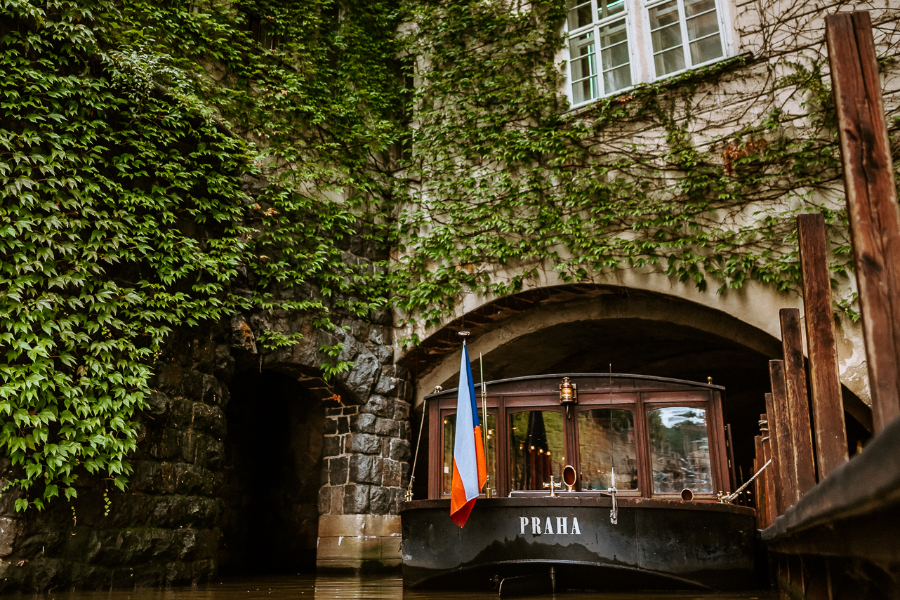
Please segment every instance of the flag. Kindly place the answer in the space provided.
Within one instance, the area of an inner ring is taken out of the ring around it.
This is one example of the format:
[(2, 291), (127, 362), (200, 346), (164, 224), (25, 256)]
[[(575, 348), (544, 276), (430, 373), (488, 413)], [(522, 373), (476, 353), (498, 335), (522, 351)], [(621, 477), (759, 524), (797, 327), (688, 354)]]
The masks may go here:
[(458, 526), (463, 527), (487, 478), (485, 455), (477, 404), (467, 348), (464, 341), (462, 352), (456, 418), (456, 426), (453, 461), (453, 472), (451, 494), (451, 518)]

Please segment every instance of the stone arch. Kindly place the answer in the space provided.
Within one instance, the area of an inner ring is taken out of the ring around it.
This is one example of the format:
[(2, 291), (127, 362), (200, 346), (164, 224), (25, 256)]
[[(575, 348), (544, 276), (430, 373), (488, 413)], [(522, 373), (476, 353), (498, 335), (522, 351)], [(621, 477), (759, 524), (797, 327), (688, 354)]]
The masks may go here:
[[(769, 391), (768, 360), (781, 357), (781, 341), (776, 333), (722, 310), (676, 296), (618, 286), (566, 285), (532, 290), (481, 305), (449, 323), (403, 355), (399, 362), (415, 374), (417, 402), (439, 385), (445, 389), (456, 386), (460, 356), (460, 340), (456, 333), (463, 328), (470, 331), (469, 352), (474, 361), (483, 354), (485, 381), (526, 375), (577, 372), (606, 373), (612, 364), (612, 372), (653, 375), (706, 382), (707, 377), (726, 387), (726, 414), (732, 425), (737, 462), (745, 476), (752, 467), (753, 438), (758, 432), (758, 416), (765, 411), (764, 394)], [(854, 421), (866, 424), (868, 408), (856, 395), (845, 389), (845, 407), (855, 419), (849, 422), (851, 445), (855, 436), (865, 437), (865, 430)], [(778, 306), (771, 309), (777, 324)]]
[[(397, 338), (414, 335), (421, 341), (417, 347), (396, 347), (397, 362), (410, 368), (417, 376), (417, 391), (442, 383), (434, 368), (446, 353), (458, 349), (455, 332), (464, 327), (478, 337), (481, 331), (496, 331), (495, 324), (503, 323), (502, 327), (525, 325), (530, 314), (542, 313), (540, 318), (555, 319), (554, 312), (565, 313), (564, 304), (580, 300), (595, 299), (586, 312), (614, 309), (605, 300), (624, 296), (636, 301), (654, 297), (659, 320), (696, 325), (702, 330), (707, 329), (704, 318), (714, 324), (715, 333), (776, 357), (780, 339), (779, 308), (798, 308), (803, 315), (802, 299), (795, 292), (779, 292), (772, 287), (749, 280), (740, 290), (700, 290), (691, 282), (680, 282), (661, 272), (649, 269), (624, 269), (597, 277), (597, 283), (560, 285), (551, 271), (539, 271), (538, 276), (528, 279), (524, 292), (500, 298), (474, 294), (467, 295), (457, 307), (456, 312), (432, 327), (414, 326), (401, 331)], [(838, 352), (842, 383), (853, 396), (868, 406), (870, 399), (861, 327), (847, 319), (841, 319), (837, 331)], [(497, 335), (489, 335), (481, 343), (495, 346), (501, 342)], [(512, 319), (516, 315), (523, 315), (524, 319)], [(633, 313), (638, 319), (647, 317)], [(703, 314), (703, 318), (691, 318)]]
[[(305, 395), (308, 416), (321, 422), (321, 431), (307, 426), (308, 436), (300, 435), (301, 447), (305, 439), (308, 463), (318, 458), (320, 467), (308, 484), (315, 487), (315, 538), (307, 534), (313, 530), (305, 523), (300, 536), (308, 541), (305, 548), (313, 550), (318, 571), (362, 571), (396, 567), (400, 565), (398, 501), (409, 475), (410, 436), (409, 417), (412, 386), (404, 369), (393, 364), (393, 333), (389, 312), (369, 321), (343, 319), (340, 328), (328, 331), (317, 328), (312, 317), (277, 311), (235, 317), (231, 322), (232, 352), (238, 373), (270, 373), (279, 378), (298, 395)], [(321, 353), (322, 346), (343, 345), (337, 360), (351, 362), (351, 368), (326, 382), (318, 366), (330, 359)], [(268, 352), (257, 343), (259, 331), (277, 331), (288, 335), (300, 332), (303, 337), (298, 343)], [(308, 496), (304, 496), (303, 515), (311, 514)], [(292, 444), (299, 437), (293, 431)], [(311, 454), (319, 449), (318, 457)]]

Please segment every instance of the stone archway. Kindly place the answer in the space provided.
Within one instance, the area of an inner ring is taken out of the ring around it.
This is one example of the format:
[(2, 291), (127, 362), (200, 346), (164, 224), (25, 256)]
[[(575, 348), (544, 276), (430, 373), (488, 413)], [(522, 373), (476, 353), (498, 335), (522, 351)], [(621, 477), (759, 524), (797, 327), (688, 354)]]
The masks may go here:
[[(775, 335), (723, 311), (672, 296), (629, 288), (573, 285), (531, 291), (484, 305), (456, 320), (426, 339), (422, 345), (407, 352), (400, 360), (416, 374), (417, 402), (439, 385), (445, 389), (455, 387), (460, 357), (460, 340), (456, 334), (461, 329), (470, 330), (469, 349), (473, 361), (483, 354), (485, 380), (540, 374), (586, 372), (643, 374), (706, 382), (708, 377), (726, 388), (726, 416), (732, 427), (738, 473), (747, 476), (752, 469), (753, 436), (759, 433), (758, 416), (765, 411), (764, 394), (769, 391), (768, 360), (781, 357), (781, 342)], [(845, 409), (855, 418), (847, 420), (852, 448), (856, 438), (867, 435), (860, 423), (866, 423), (869, 409), (859, 398), (846, 389)]]
[[(780, 341), (779, 308), (799, 308), (803, 314), (802, 301), (796, 293), (780, 291), (750, 280), (740, 289), (720, 292), (714, 289), (700, 290), (691, 282), (680, 282), (657, 270), (646, 268), (619, 270), (597, 275), (594, 283), (559, 285), (558, 276), (551, 270), (539, 270), (537, 276), (525, 279), (525, 291), (501, 298), (475, 294), (466, 295), (456, 307), (455, 313), (444, 318), (441, 323), (427, 327), (420, 323), (409, 324), (397, 337), (416, 335), (420, 341), (419, 347), (395, 347), (399, 362), (420, 375), (429, 373), (437, 360), (456, 346), (455, 332), (464, 326), (476, 336), (500, 322), (507, 328), (513, 323), (508, 317), (541, 312), (541, 317), (553, 321), (558, 318), (551, 314), (567, 304), (581, 300), (594, 300), (591, 311), (623, 306), (612, 301), (623, 296), (633, 300), (656, 299), (655, 305), (647, 307), (656, 311), (660, 321), (697, 323), (700, 329), (706, 329), (703, 320), (709, 318), (719, 332), (731, 339), (745, 338), (749, 347), (764, 348)], [(857, 398), (869, 404), (868, 382), (862, 333), (858, 323), (842, 318), (836, 331), (842, 384)], [(507, 272), (493, 274), (496, 279), (508, 279), (519, 272), (514, 269)], [(440, 382), (420, 379), (420, 390)], [(485, 343), (499, 345), (500, 339), (491, 335)], [(632, 310), (630, 314), (640, 318), (652, 318)], [(521, 320), (522, 326), (535, 326), (526, 320)], [(572, 315), (569, 320), (579, 320), (578, 315)]]

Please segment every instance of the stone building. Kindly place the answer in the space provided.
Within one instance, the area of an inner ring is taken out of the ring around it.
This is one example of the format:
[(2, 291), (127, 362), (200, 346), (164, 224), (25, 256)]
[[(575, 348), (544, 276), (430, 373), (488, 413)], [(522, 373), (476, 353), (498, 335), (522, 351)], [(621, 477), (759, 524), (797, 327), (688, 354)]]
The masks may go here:
[[(230, 321), (176, 332), (155, 366), (155, 378), (127, 490), (121, 493), (93, 480), (80, 492), (77, 513), (61, 502), (40, 513), (16, 513), (13, 492), (0, 499), (0, 568), (2, 587), (31, 589), (144, 585), (209, 580), (215, 573), (244, 573), (262, 570), (380, 570), (401, 564), (398, 505), (409, 482), (424, 397), (437, 386), (455, 387), (460, 354), (458, 330), (470, 330), (470, 355), (482, 355), (486, 380), (532, 374), (575, 372), (636, 373), (703, 381), (708, 377), (727, 388), (727, 420), (732, 424), (738, 466), (745, 479), (752, 463), (752, 440), (768, 389), (767, 361), (781, 354), (778, 308), (803, 306), (797, 291), (749, 280), (738, 290), (702, 289), (651, 265), (597, 271), (575, 281), (560, 280), (553, 260), (515, 262), (490, 269), (492, 281), (509, 281), (528, 272), (516, 293), (475, 292), (465, 295), (436, 323), (428, 325), (400, 309), (373, 311), (368, 318), (345, 316), (334, 331), (319, 329), (312, 317), (282, 309), (236, 314)], [(866, 9), (872, 12), (889, 117), (897, 116), (900, 85), (896, 67), (897, 1), (771, 2), (760, 0), (568, 0), (568, 19), (559, 28), (566, 41), (556, 60), (565, 67), (564, 90), (574, 119), (605, 99), (697, 69), (731, 61), (695, 85), (689, 106), (696, 125), (694, 145), (712, 147), (718, 157), (729, 147), (728, 136), (778, 108), (782, 128), (803, 133), (814, 111), (797, 83), (771, 84), (804, 60), (824, 56), (824, 16), (834, 11)], [(847, 317), (836, 321), (850, 450), (872, 430), (861, 329)], [(801, 193), (789, 186), (764, 202), (798, 210), (821, 205), (839, 211), (843, 194), (838, 173)], [(615, 144), (617, 136), (664, 146), (667, 133), (651, 126), (630, 125), (596, 144)], [(323, 347), (339, 343), (352, 368), (328, 382), (322, 378)], [(265, 331), (304, 335), (298, 344), (266, 352), (258, 341)], [(352, 240), (344, 261), (364, 267), (381, 258), (361, 240)], [(426, 454), (419, 455), (414, 493), (424, 497)], [(322, 297), (315, 287), (285, 289), (299, 300)], [(854, 284), (851, 278), (838, 282), (837, 297), (850, 297)], [(751, 209), (735, 216), (738, 223), (753, 224)], [(427, 194), (428, 180), (409, 184)], [(417, 24), (408, 22), (400, 31), (416, 31)], [(789, 251), (789, 235), (776, 241)], [(418, 346), (403, 342), (416, 335)]]

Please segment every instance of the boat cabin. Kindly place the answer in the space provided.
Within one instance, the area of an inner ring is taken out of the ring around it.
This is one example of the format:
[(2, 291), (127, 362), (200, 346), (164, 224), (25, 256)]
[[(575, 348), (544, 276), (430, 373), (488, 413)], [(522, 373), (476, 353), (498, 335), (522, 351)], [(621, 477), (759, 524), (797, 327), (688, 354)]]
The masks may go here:
[[(546, 496), (550, 492), (551, 476), (555, 494), (591, 496), (615, 488), (619, 498), (691, 499), (696, 502), (716, 502), (718, 492), (732, 491), (722, 404), (722, 386), (640, 375), (600, 374), (565, 374), (522, 377), (488, 383), (481, 389), (476, 387), (489, 479), (481, 496), (496, 497)], [(457, 395), (456, 389), (431, 394), (425, 398), (429, 430), (429, 499), (449, 498), (451, 492)], [(566, 484), (562, 484), (566, 467), (571, 465)]]
[(450, 519), (457, 390), (440, 391), (425, 398), (428, 424), (428, 499), (414, 499), (400, 504), (404, 585), (411, 587), (499, 587), (501, 595), (570, 589), (746, 589), (755, 583), (756, 517), (753, 508), (718, 502), (718, 494), (732, 489), (722, 405), (724, 389), (715, 385), (637, 375), (597, 374), (561, 374), (523, 377), (487, 383), (476, 390), (486, 451), (488, 483), (462, 529)]

